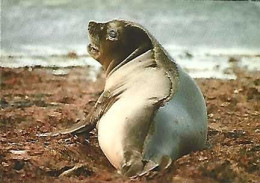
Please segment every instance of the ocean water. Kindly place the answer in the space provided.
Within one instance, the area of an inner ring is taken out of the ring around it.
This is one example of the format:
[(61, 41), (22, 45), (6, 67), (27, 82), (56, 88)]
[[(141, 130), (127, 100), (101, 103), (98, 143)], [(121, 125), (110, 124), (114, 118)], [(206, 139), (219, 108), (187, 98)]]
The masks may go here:
[[(236, 77), (229, 68), (235, 63), (229, 61), (231, 57), (236, 59), (238, 66), (252, 70), (260, 70), (260, 2), (237, 2), (203, 1), (141, 0), (123, 1), (125, 0), (1, 0), (1, 54), (0, 67), (19, 67), (39, 65), (45, 67), (59, 67), (82, 66), (91, 65), (96, 71), (101, 66), (87, 55), (86, 46), (89, 42), (87, 34), (87, 24), (91, 20), (104, 22), (113, 19), (124, 19), (140, 23), (150, 31), (158, 41), (162, 44), (172, 57), (194, 77), (210, 77), (232, 79)], [(74, 52), (78, 55), (78, 59), (65, 57), (70, 52)]]

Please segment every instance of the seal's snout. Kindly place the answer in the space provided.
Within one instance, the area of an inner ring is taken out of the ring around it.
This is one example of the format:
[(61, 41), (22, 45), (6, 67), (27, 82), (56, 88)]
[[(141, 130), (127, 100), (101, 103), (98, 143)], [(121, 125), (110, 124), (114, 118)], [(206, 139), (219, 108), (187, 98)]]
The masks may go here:
[(97, 27), (98, 24), (96, 22), (90, 21), (92, 22), (89, 22), (88, 26), (88, 30), (90, 34), (95, 33), (97, 30), (98, 25)]
[(89, 30), (94, 27), (96, 27), (97, 23), (93, 21), (90, 21), (88, 25), (88, 30)]
[(88, 52), (93, 58), (98, 59), (98, 58), (100, 55), (100, 47), (99, 49), (100, 43), (100, 27), (99, 23), (93, 22), (95, 21), (90, 21), (88, 25), (88, 29), (90, 41), (90, 43), (87, 48)]

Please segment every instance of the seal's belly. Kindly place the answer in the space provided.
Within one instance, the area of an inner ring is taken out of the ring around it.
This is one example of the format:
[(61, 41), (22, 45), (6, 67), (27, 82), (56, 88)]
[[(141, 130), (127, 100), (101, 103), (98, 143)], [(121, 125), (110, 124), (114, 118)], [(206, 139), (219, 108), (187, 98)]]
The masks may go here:
[(100, 120), (98, 123), (98, 138), (99, 144), (106, 157), (107, 157), (110, 162), (115, 168), (119, 168), (121, 163), (123, 159), (123, 149), (124, 129), (125, 127), (123, 123), (124, 123), (124, 119), (125, 117), (122, 113), (122, 111), (127, 110), (121, 106), (119, 101), (112, 106)]
[(144, 141), (149, 129), (151, 118), (153, 111), (153, 105), (149, 101), (133, 96), (127, 96), (121, 98), (113, 104), (109, 110), (106, 113), (100, 120), (98, 124), (98, 138), (100, 146), (102, 150), (111, 163), (116, 168), (121, 168), (124, 158), (125, 151), (134, 150), (141, 152), (142, 150)]

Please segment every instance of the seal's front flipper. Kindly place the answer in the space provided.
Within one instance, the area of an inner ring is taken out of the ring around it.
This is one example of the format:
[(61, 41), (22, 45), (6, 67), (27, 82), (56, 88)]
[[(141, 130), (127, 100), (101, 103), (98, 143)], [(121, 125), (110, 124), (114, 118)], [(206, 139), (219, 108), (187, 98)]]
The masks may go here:
[(43, 136), (41, 137), (48, 136), (56, 136), (62, 134), (73, 134), (88, 133), (94, 129), (95, 128), (98, 121), (102, 116), (111, 106), (117, 99), (117, 96), (119, 95), (111, 95), (111, 93), (107, 91), (104, 91), (101, 95), (89, 114), (85, 120), (78, 123), (74, 125), (70, 128), (57, 131), (48, 133), (40, 134), (36, 136)]
[(86, 123), (86, 121), (83, 121), (79, 122), (71, 127), (67, 129), (60, 130), (48, 133), (45, 133), (37, 135), (38, 136), (42, 137), (47, 136), (56, 136), (58, 135), (71, 134), (69, 133), (73, 134), (88, 133), (94, 129), (96, 124), (97, 123)]

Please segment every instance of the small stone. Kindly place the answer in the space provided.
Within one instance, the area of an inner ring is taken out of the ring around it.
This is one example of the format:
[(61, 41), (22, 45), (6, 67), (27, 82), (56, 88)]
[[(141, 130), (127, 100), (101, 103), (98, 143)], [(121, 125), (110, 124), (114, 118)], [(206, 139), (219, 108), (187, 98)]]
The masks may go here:
[(207, 116), (211, 118), (215, 115), (211, 113)]

